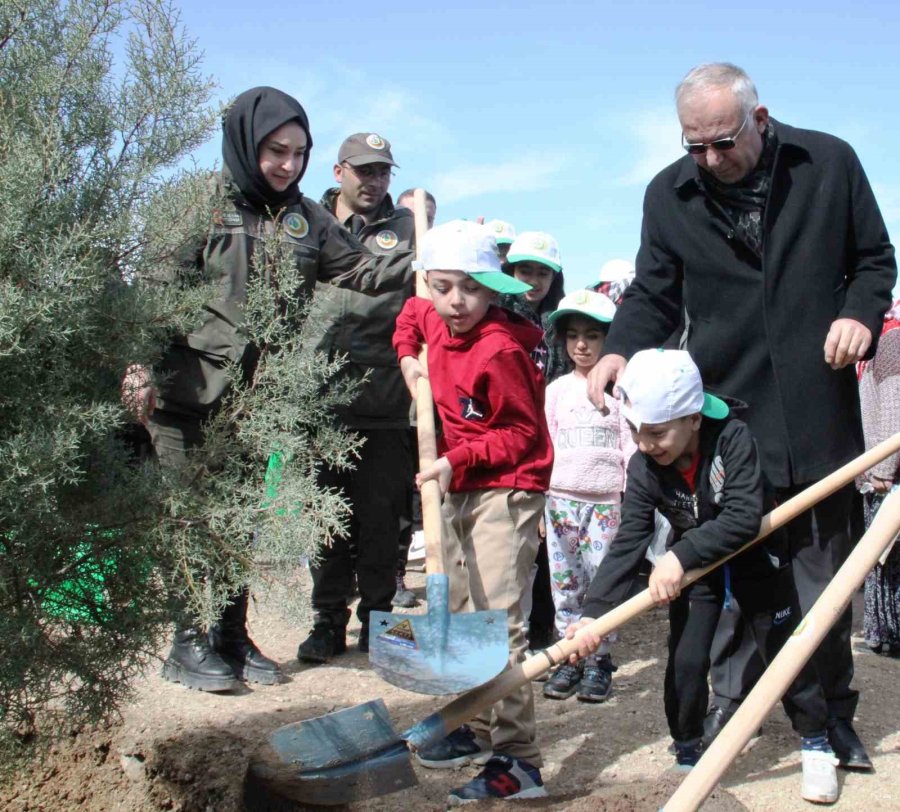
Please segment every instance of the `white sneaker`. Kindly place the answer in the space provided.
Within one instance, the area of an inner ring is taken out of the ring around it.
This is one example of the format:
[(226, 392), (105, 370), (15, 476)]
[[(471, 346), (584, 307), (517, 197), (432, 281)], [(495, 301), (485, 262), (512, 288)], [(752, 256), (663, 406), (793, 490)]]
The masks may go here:
[(839, 792), (836, 769), (839, 762), (832, 751), (825, 752), (816, 750), (802, 750), (801, 754), (802, 760), (802, 786), (801, 795), (805, 800), (815, 803), (833, 803), (837, 801)]

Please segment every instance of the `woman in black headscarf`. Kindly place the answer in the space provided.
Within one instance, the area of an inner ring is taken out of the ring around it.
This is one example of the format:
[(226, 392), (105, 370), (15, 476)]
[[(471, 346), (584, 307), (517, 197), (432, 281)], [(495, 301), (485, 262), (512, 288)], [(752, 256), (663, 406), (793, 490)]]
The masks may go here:
[[(160, 465), (175, 468), (183, 464), (188, 450), (202, 444), (202, 423), (217, 409), (230, 384), (227, 372), (228, 363), (240, 363), (248, 375), (252, 375), (257, 353), (242, 330), (244, 301), (257, 241), (272, 232), (272, 222), (277, 218), (282, 227), (278, 232), (292, 248), (302, 280), (297, 296), (310, 295), (319, 280), (372, 293), (397, 289), (409, 282), (411, 254), (403, 251), (377, 258), (352, 236), (322, 207), (302, 195), (298, 186), (307, 166), (312, 143), (306, 112), (296, 100), (275, 88), (257, 87), (239, 94), (223, 118), (222, 206), (216, 209), (210, 229), (187, 263), (203, 268), (222, 295), (206, 304), (203, 321), (196, 330), (175, 340), (159, 365), (160, 388), (152, 388), (150, 371), (142, 367), (130, 367), (123, 382), (123, 398), (128, 408), (148, 427)], [(246, 589), (231, 599), (219, 622), (207, 634), (186, 619), (178, 621), (173, 646), (163, 668), (163, 677), (202, 691), (228, 691), (241, 680), (272, 684), (278, 680), (278, 665), (261, 654), (246, 632), (247, 593)]]

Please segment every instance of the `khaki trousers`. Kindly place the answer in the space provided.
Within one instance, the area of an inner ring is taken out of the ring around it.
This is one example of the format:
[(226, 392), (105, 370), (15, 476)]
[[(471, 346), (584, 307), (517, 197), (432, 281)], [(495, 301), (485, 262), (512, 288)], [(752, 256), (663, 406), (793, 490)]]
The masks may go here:
[[(450, 581), (450, 607), (452, 612), (494, 609), (506, 610), (507, 615), (511, 666), (521, 662), (526, 648), (522, 599), (530, 589), (530, 578), (539, 543), (538, 526), (544, 508), (545, 494), (506, 488), (446, 494), (443, 505), (444, 533), (444, 565)], [(536, 766), (541, 766), (541, 755), (536, 743), (534, 700), (531, 684), (526, 684), (478, 716), (470, 725), (479, 738), (491, 741), (493, 752), (527, 760)]]

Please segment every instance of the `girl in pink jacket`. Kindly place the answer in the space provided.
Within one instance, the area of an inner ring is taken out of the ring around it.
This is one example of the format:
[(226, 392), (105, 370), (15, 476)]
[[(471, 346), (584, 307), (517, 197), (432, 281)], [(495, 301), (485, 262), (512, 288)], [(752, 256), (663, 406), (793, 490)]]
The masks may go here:
[[(620, 508), (627, 464), (636, 447), (616, 399), (607, 398), (608, 414), (600, 413), (587, 398), (587, 375), (600, 358), (609, 325), (615, 313), (615, 306), (607, 296), (591, 290), (578, 290), (564, 297), (549, 319), (575, 367), (574, 371), (553, 381), (546, 390), (545, 412), (554, 450), (554, 462), (545, 511), (545, 517), (556, 627), (562, 637), (568, 625), (580, 619), (583, 600), (588, 586), (614, 538), (620, 522)], [(578, 700), (601, 703), (609, 696), (614, 669), (606, 641), (595, 654), (575, 664), (563, 664), (544, 686), (544, 696), (564, 700), (577, 692)]]

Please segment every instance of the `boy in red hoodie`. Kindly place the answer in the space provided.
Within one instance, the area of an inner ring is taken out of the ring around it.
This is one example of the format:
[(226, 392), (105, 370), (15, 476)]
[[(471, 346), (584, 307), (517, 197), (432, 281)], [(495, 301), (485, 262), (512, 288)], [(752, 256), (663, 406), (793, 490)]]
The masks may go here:
[[(420, 246), (421, 263), (432, 299), (410, 298), (398, 317), (393, 341), (405, 379), (414, 397), (417, 377), (427, 374), (417, 360), (422, 344), (428, 344), (428, 375), (443, 429), (436, 462), (417, 476), (417, 484), (436, 478), (444, 494), (444, 557), (453, 595), (466, 594), (472, 610), (507, 610), (511, 664), (521, 661), (526, 646), (521, 599), (530, 586), (530, 575), (538, 544), (538, 528), (554, 457), (544, 414), (544, 381), (530, 355), (542, 338), (539, 328), (493, 304), (498, 293), (522, 293), (530, 287), (501, 272), (495, 237), (483, 225), (457, 220), (430, 230)], [(417, 752), (417, 759), (426, 767), (453, 768), (470, 763), (485, 764), (481, 773), (466, 785), (450, 792), (450, 806), (488, 798), (532, 798), (547, 795), (540, 774), (541, 756), (535, 740), (534, 700), (528, 684), (437, 744)]]

